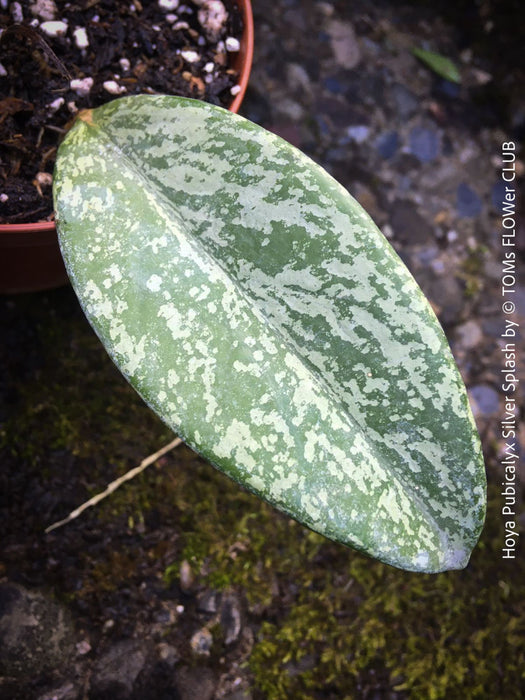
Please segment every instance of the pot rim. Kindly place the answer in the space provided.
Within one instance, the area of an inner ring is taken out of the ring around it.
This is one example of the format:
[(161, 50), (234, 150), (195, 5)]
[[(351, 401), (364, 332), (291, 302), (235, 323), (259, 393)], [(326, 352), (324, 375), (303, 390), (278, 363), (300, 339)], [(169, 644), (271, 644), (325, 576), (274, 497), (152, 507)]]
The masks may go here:
[(243, 60), (240, 69), (240, 73), (238, 83), (241, 89), (227, 109), (234, 113), (238, 112), (245, 95), (248, 84), (252, 66), (254, 46), (254, 32), (253, 13), (251, 4), (251, 0), (237, 0), (240, 9), (243, 14), (243, 21), (244, 25), (242, 39), (243, 47)]
[[(251, 0), (235, 0), (243, 17), (243, 34), (241, 40), (243, 45), (241, 51), (243, 58), (240, 68), (240, 72), (238, 84), (241, 88), (239, 92), (234, 98), (228, 108), (233, 114), (238, 112), (245, 95), (249, 80), (253, 60), (254, 38), (253, 13), (251, 4)], [(51, 232), (55, 230), (55, 221), (48, 221), (20, 224), (0, 224), (0, 233), (4, 234), (13, 234), (29, 232)]]

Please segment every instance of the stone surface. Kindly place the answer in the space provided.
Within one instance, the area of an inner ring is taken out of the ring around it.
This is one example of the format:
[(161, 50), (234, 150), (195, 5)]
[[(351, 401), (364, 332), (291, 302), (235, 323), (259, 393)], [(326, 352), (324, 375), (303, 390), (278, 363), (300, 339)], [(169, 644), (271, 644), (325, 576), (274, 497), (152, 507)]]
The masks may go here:
[(240, 601), (235, 594), (229, 593), (223, 597), (221, 605), (220, 619), (220, 623), (223, 631), (225, 644), (229, 645), (238, 640), (242, 627), (242, 618)]
[(213, 672), (208, 667), (183, 667), (176, 672), (175, 679), (175, 685), (180, 700), (211, 700), (215, 692), (216, 682)]
[(456, 335), (461, 346), (466, 349), (471, 349), (477, 346), (482, 341), (483, 335), (482, 330), (478, 322), (470, 320), (456, 328)]
[(441, 275), (437, 275), (432, 271), (423, 270), (414, 272), (416, 279), (430, 300), (441, 323), (446, 330), (464, 319), (464, 316), (467, 312), (465, 302), (465, 291), (459, 279), (450, 274), (445, 276)]
[(390, 216), (390, 223), (394, 232), (395, 240), (407, 245), (423, 245), (434, 239), (432, 228), (427, 221), (418, 211), (415, 205), (411, 202), (407, 200), (396, 200), (391, 207), (389, 212)]
[(409, 135), (410, 152), (423, 163), (428, 163), (437, 159), (440, 154), (441, 148), (441, 143), (439, 135), (435, 129), (416, 126), (411, 131)]
[(382, 158), (388, 159), (393, 157), (398, 150), (400, 144), (399, 139), (399, 134), (395, 131), (389, 131), (381, 134), (376, 140), (375, 144), (378, 151)]
[(131, 696), (137, 678), (145, 666), (149, 652), (149, 645), (142, 641), (130, 639), (121, 641), (110, 647), (108, 651), (97, 660), (93, 672), (90, 683), (90, 700), (95, 700), (102, 697), (109, 697), (113, 700), (125, 700)]
[(490, 416), (498, 413), (500, 405), (500, 396), (494, 388), (486, 385), (475, 385), (470, 388), (469, 394), (474, 415), (477, 416)]
[(192, 590), (194, 585), (195, 579), (191, 566), (188, 561), (184, 560), (181, 564), (180, 569), (180, 584), (181, 590), (185, 593), (190, 593)]
[(494, 208), (497, 212), (502, 212), (503, 208), (504, 200), (506, 192), (506, 184), (501, 178), (491, 187), (491, 201)]
[(63, 667), (67, 665), (74, 652), (75, 634), (68, 611), (45, 594), (28, 590), (18, 585), (9, 583), (0, 585), (0, 674), (7, 676), (22, 677), (35, 676), (49, 670)]
[(37, 700), (79, 700), (82, 698), (83, 694), (81, 690), (71, 682), (67, 682), (58, 687), (55, 687), (50, 690), (45, 692), (38, 697)]
[(164, 642), (160, 642), (157, 647), (157, 653), (160, 661), (164, 663), (170, 667), (174, 667), (180, 658), (179, 653), (176, 647), (170, 644)]
[(368, 139), (370, 132), (370, 128), (365, 125), (355, 125), (347, 128), (347, 135), (351, 141), (358, 143), (364, 143)]
[(206, 613), (212, 614), (217, 612), (218, 610), (221, 597), (221, 594), (216, 591), (212, 590), (208, 590), (203, 592), (198, 596), (197, 601), (197, 606), (199, 611)]
[(236, 690), (229, 694), (224, 697), (224, 700), (252, 700), (252, 694), (249, 690), (245, 690), (241, 689), (242, 690)]
[(396, 112), (402, 120), (408, 119), (417, 112), (419, 105), (417, 98), (405, 85), (397, 83), (391, 87), (391, 93), (394, 103), (394, 107)]
[(213, 637), (210, 631), (206, 627), (196, 631), (192, 636), (190, 641), (191, 647), (195, 654), (205, 656), (209, 656), (213, 643)]
[(312, 95), (312, 84), (308, 73), (306, 69), (303, 65), (296, 63), (290, 63), (287, 67), (287, 82), (292, 92), (297, 92), (303, 97)]
[(330, 37), (331, 45), (334, 57), (339, 65), (346, 69), (353, 69), (359, 64), (361, 57), (361, 53), (355, 32), (353, 26), (349, 23), (335, 20), (329, 22), (327, 26), (327, 30)]
[(473, 188), (466, 183), (463, 182), (458, 186), (456, 194), (457, 200), (457, 208), (459, 216), (464, 217), (476, 217), (481, 213), (482, 207), (482, 202), (480, 198)]

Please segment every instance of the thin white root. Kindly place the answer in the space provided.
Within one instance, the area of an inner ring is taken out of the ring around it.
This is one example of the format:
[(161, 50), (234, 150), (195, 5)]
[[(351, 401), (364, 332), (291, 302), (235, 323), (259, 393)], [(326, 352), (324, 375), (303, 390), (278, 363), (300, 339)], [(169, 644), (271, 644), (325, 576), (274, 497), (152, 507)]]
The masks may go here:
[(105, 490), (85, 502), (72, 512), (65, 518), (52, 524), (45, 529), (46, 534), (66, 524), (79, 516), (88, 508), (97, 504), (112, 493), (124, 483), (132, 479), (164, 455), (182, 443), (181, 439), (177, 437), (168, 444), (143, 460), (140, 464), (109, 484)]

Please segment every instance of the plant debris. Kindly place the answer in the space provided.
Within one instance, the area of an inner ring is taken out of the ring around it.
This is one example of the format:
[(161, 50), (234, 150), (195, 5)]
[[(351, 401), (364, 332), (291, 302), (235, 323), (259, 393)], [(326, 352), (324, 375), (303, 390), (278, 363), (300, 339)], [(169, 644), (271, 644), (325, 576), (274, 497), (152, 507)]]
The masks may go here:
[(96, 107), (119, 96), (146, 93), (175, 94), (204, 100), (227, 108), (238, 91), (236, 71), (230, 67), (230, 58), (239, 50), (242, 22), (238, 12), (228, 11), (221, 0), (86, 0), (67, 2), (60, 0), (0, 0), (0, 223), (27, 223), (52, 219), (52, 175), (56, 152), (61, 138), (80, 109)]

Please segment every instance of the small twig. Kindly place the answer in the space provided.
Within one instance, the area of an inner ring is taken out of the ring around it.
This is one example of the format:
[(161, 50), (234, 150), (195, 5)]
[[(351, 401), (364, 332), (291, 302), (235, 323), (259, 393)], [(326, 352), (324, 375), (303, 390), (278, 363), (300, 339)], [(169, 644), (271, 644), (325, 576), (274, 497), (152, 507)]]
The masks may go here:
[(48, 124), (43, 127), (47, 129), (60, 134), (64, 134), (67, 133), (67, 130), (63, 128)]
[(64, 525), (77, 517), (88, 508), (95, 505), (112, 493), (125, 482), (135, 477), (165, 454), (173, 449), (182, 443), (181, 438), (175, 438), (174, 440), (153, 454), (144, 459), (140, 464), (109, 484), (104, 491), (96, 495), (84, 503), (72, 512), (65, 518), (52, 524), (45, 529), (46, 534)]
[(43, 37), (36, 30), (29, 26), (18, 24), (14, 24), (4, 30), (0, 36), (0, 40), (5, 40), (9, 37), (21, 37), (26, 39), (32, 47), (41, 49), (44, 55), (67, 80), (71, 81), (72, 77), (63, 62), (57, 56)]
[(31, 219), (41, 213), (45, 213), (49, 208), (45, 206), (41, 206), (29, 212), (23, 212), (9, 216), (9, 221), (4, 221), (4, 217), (0, 218), (0, 224), (9, 223), (14, 223), (18, 219), (22, 218), (26, 215), (30, 221)]

